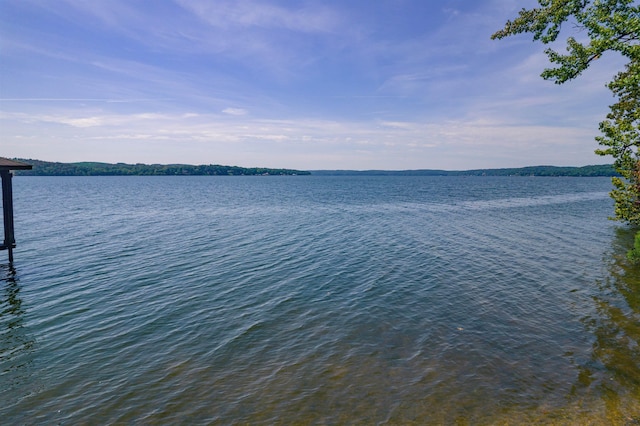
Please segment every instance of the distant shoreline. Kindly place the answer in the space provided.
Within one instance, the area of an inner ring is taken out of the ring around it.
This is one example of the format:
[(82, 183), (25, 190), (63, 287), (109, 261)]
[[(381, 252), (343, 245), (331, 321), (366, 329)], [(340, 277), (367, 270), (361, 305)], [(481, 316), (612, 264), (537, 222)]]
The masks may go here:
[(536, 176), (559, 177), (608, 177), (619, 176), (612, 165), (589, 165), (580, 167), (542, 166), (532, 166), (516, 168), (480, 169), (452, 171), (448, 170), (419, 169), (417, 170), (365, 170), (361, 171), (353, 170), (313, 170), (309, 172), (313, 175), (330, 176)]
[(33, 165), (33, 170), (16, 172), (16, 175), (25, 176), (258, 176), (309, 175), (309, 172), (289, 169), (263, 168), (259, 167), (249, 168), (235, 166), (209, 165), (165, 164), (138, 164), (89, 162), (65, 163), (28, 159), (17, 160)]
[(618, 176), (612, 165), (591, 165), (579, 167), (535, 166), (516, 168), (480, 169), (457, 171), (427, 169), (407, 170), (317, 170), (307, 171), (291, 169), (264, 168), (260, 167), (249, 168), (235, 166), (213, 165), (161, 164), (139, 164), (88, 162), (65, 163), (28, 159), (14, 159), (33, 165), (33, 170), (16, 171), (16, 175), (25, 176), (174, 176), (178, 175), (185, 176), (296, 176), (301, 175), (324, 176), (514, 176), (583, 177), (607, 177)]

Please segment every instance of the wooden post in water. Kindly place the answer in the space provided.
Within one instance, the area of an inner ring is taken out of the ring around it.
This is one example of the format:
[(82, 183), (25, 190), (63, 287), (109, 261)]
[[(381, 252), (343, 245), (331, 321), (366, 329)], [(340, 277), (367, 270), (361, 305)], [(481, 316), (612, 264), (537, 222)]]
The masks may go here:
[(0, 157), (0, 175), (2, 186), (2, 200), (3, 212), (4, 234), (4, 242), (0, 246), (0, 250), (8, 249), (9, 263), (13, 263), (13, 249), (16, 247), (14, 229), (13, 210), (12, 175), (12, 170), (27, 170), (32, 169), (31, 165), (15, 161)]
[(9, 262), (13, 263), (13, 250), (15, 243), (13, 217), (12, 188), (12, 176), (11, 171), (5, 170), (1, 170), (0, 174), (2, 182), (3, 216), (4, 220), (4, 241), (2, 247), (3, 249), (7, 249), (9, 254)]

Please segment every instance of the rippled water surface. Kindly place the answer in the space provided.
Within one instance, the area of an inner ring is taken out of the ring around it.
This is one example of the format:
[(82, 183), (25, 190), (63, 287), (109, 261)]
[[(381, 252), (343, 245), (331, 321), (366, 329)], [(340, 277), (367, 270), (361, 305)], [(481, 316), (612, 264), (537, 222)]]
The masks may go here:
[(14, 184), (17, 247), (12, 268), (6, 262), (6, 251), (0, 254), (0, 416), (11, 424), (162, 424), (173, 423), (206, 424), (521, 424), (640, 424), (640, 270), (627, 264), (623, 254), (631, 246), (634, 232), (606, 219), (612, 213), (608, 178), (334, 177), (297, 176), (293, 177), (15, 177)]

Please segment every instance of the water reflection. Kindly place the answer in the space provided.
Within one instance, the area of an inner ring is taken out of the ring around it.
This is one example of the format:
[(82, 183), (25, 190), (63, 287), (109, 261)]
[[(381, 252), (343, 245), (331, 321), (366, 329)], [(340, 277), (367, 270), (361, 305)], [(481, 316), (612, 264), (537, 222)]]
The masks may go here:
[(21, 389), (27, 384), (32, 374), (32, 358), (35, 341), (30, 335), (24, 325), (25, 310), (20, 295), (20, 287), (15, 269), (7, 265), (0, 265), (0, 378), (2, 382), (0, 389), (0, 399), (5, 403), (9, 403), (23, 395)]
[(592, 297), (595, 304), (597, 315), (584, 319), (585, 324), (593, 334), (594, 340), (590, 359), (581, 367), (576, 387), (598, 396), (603, 405), (602, 410), (608, 421), (613, 424), (640, 424), (640, 265), (632, 265), (625, 257), (626, 251), (632, 247), (635, 231), (627, 228), (619, 228), (610, 253), (606, 254), (605, 261), (608, 271), (605, 279), (597, 285), (597, 291)]

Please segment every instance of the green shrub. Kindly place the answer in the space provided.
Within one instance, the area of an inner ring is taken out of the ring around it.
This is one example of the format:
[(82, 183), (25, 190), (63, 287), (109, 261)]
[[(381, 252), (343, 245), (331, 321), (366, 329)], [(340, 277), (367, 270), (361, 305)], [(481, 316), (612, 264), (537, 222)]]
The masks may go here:
[(639, 231), (635, 234), (634, 241), (634, 248), (628, 251), (627, 253), (627, 257), (631, 262), (636, 263), (640, 263), (640, 231)]

